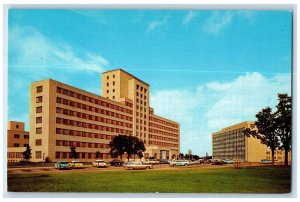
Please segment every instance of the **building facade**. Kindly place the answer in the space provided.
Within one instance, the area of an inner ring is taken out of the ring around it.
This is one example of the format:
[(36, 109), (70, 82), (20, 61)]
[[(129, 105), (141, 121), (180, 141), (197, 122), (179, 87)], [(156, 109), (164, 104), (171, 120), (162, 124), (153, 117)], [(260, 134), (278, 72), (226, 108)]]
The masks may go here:
[(29, 144), (29, 132), (25, 130), (25, 124), (22, 122), (13, 121), (9, 121), (8, 124), (7, 129), (7, 161), (10, 162), (18, 162), (23, 159), (23, 157), (22, 153), (26, 150), (26, 146), (30, 145)]
[[(227, 159), (244, 161), (253, 162), (259, 162), (263, 159), (267, 159), (271, 160), (271, 153), (270, 149), (268, 149), (266, 145), (262, 144), (260, 140), (253, 137), (249, 137), (244, 134), (244, 130), (249, 127), (255, 122), (247, 121), (241, 123), (224, 128), (220, 131), (212, 134), (212, 138), (213, 158), (216, 159)], [(284, 161), (284, 151), (275, 151), (275, 160), (282, 162)]]
[(47, 156), (53, 161), (65, 159), (70, 159), (70, 147), (75, 146), (76, 150), (79, 154), (79, 159), (83, 161), (94, 161), (96, 151), (100, 151), (102, 159), (110, 159), (109, 150), (109, 143), (113, 137), (119, 134), (132, 135), (137, 137), (143, 140), (146, 147), (145, 157), (168, 158), (176, 157), (179, 153), (180, 128), (179, 124), (173, 121), (154, 115), (154, 110), (150, 108), (149, 97), (150, 88), (148, 84), (125, 71), (121, 69), (118, 69), (102, 73), (102, 96), (91, 93), (51, 79), (31, 83), (30, 113), (30, 139), (29, 144), (32, 145), (33, 161), (43, 161)]

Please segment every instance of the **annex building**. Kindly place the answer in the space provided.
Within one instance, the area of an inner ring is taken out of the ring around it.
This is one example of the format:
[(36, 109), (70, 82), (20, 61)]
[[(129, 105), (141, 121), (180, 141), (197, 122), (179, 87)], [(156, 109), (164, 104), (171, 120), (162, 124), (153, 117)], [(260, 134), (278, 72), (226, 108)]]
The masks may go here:
[[(213, 133), (212, 136), (213, 159), (227, 159), (243, 161), (252, 162), (259, 162), (264, 159), (272, 160), (270, 148), (269, 150), (266, 145), (262, 144), (260, 140), (253, 137), (249, 137), (244, 134), (244, 130), (247, 128), (250, 128), (250, 125), (255, 123), (252, 121), (246, 121), (241, 123), (223, 128), (221, 131)], [(277, 150), (274, 157), (276, 161), (280, 162), (284, 162), (284, 151)]]
[(145, 82), (139, 79), (127, 72), (121, 69), (117, 69), (102, 73), (102, 96), (94, 94), (72, 86), (50, 79), (34, 82), (31, 84), (30, 95), (30, 138), (29, 143), (32, 148), (32, 161), (42, 161), (43, 157), (48, 157), (53, 161), (64, 160), (70, 159), (70, 147), (75, 146), (81, 161), (94, 161), (96, 151), (100, 151), (102, 159), (110, 159), (109, 150), (109, 143), (117, 134), (133, 135), (143, 140), (146, 148), (145, 157), (152, 157), (160, 159), (168, 159), (175, 158), (179, 155), (180, 141), (180, 124), (160, 116), (154, 114), (154, 109), (150, 107), (150, 100), (149, 96), (150, 86)]
[(23, 159), (23, 157), (22, 153), (26, 150), (26, 146), (30, 145), (29, 144), (29, 132), (25, 130), (25, 124), (22, 122), (13, 121), (9, 121), (8, 123), (7, 132), (7, 161), (10, 162), (18, 162)]

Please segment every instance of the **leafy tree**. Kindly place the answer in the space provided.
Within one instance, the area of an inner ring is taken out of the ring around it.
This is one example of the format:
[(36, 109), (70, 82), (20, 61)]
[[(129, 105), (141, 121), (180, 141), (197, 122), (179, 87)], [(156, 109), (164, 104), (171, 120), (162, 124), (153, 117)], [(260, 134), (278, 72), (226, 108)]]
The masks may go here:
[(45, 163), (50, 163), (51, 161), (51, 159), (47, 156), (45, 159)]
[[(138, 153), (141, 151), (141, 153), (145, 152), (146, 150), (144, 144), (144, 142), (140, 139), (136, 137), (133, 137), (132, 139), (133, 153), (135, 158), (135, 154), (136, 154), (141, 158)], [(133, 136), (128, 136), (131, 137)]]
[(70, 154), (72, 159), (76, 160), (78, 157), (78, 153), (76, 151), (76, 147), (72, 146), (70, 148)]
[(137, 154), (140, 159), (141, 162), (141, 158), (142, 159), (144, 155), (142, 150), (139, 150), (137, 153)]
[(180, 159), (183, 159), (184, 158), (184, 154), (182, 153), (180, 153), (179, 156)]
[(280, 143), (279, 149), (280, 149), (284, 150), (285, 154), (285, 166), (289, 165), (288, 164), (288, 154), (291, 149), (291, 132), (292, 112), (292, 101), (291, 97), (286, 94), (278, 94), (278, 98), (279, 102), (277, 106), (277, 110), (275, 113), (275, 119), (277, 127), (277, 131), (276, 131), (278, 135), (280, 140), (281, 145)]
[(110, 142), (109, 144), (110, 148), (110, 155), (114, 158), (120, 156), (120, 157), (122, 161), (122, 156), (123, 156), (126, 150), (125, 149), (127, 145), (127, 136), (125, 135), (120, 135), (122, 134), (115, 136)]
[(23, 157), (26, 161), (27, 163), (32, 157), (31, 148), (28, 144), (26, 147), (26, 150), (22, 153), (23, 155)]
[(137, 154), (140, 150), (144, 152), (146, 150), (144, 145), (143, 141), (136, 137), (132, 136), (122, 135), (118, 135), (117, 137), (116, 135), (110, 143), (110, 149), (111, 147), (110, 153), (111, 155), (115, 155), (122, 157), (125, 152), (127, 153), (128, 162), (131, 156)]
[(188, 151), (188, 159), (191, 160), (192, 156), (192, 150), (190, 148)]
[(274, 166), (274, 156), (276, 148), (278, 148), (279, 144), (279, 140), (278, 136), (276, 132), (276, 127), (275, 115), (270, 107), (266, 107), (266, 108), (256, 114), (257, 122), (256, 120), (254, 124), (252, 124), (250, 128), (245, 129), (245, 133), (248, 137), (250, 135), (256, 138), (261, 140), (261, 143), (266, 145), (267, 147), (271, 149), (272, 157), (272, 163)]
[(100, 159), (101, 155), (100, 151), (96, 151), (95, 155), (97, 159)]

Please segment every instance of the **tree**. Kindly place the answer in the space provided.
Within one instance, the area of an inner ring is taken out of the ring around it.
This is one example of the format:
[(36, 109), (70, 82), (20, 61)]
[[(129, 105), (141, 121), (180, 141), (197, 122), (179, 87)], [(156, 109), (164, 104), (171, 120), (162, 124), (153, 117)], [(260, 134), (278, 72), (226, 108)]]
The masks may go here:
[(292, 115), (292, 111), (291, 104), (292, 106), (292, 101), (291, 97), (286, 94), (278, 94), (278, 98), (279, 102), (277, 106), (277, 110), (275, 113), (275, 120), (277, 127), (277, 131), (276, 131), (279, 137), (281, 143), (279, 147), (280, 149), (284, 150), (285, 156), (285, 166), (289, 165), (288, 164), (288, 154), (291, 149), (291, 129)]
[[(136, 137), (133, 137), (132, 142), (133, 150), (134, 158), (135, 160), (135, 155), (136, 153), (139, 157), (139, 154), (137, 154), (141, 151), (142, 153), (146, 151), (144, 144), (144, 142), (140, 139)], [(131, 137), (133, 136), (128, 136)], [(141, 157), (140, 158), (141, 160)]]
[(142, 159), (144, 155), (142, 150), (139, 150), (137, 153), (137, 154), (140, 159), (141, 162), (141, 158)]
[(184, 154), (182, 153), (180, 153), (179, 156), (180, 159), (183, 159), (184, 158)]
[(100, 151), (96, 151), (95, 155), (97, 159), (100, 159), (101, 158), (101, 154)]
[(188, 151), (188, 157), (190, 161), (192, 157), (192, 150), (190, 148)]
[(274, 166), (274, 156), (276, 148), (278, 148), (279, 144), (279, 139), (276, 130), (275, 113), (272, 113), (272, 109), (270, 107), (266, 107), (266, 108), (256, 114), (257, 121), (255, 121), (255, 123), (250, 126), (250, 128), (245, 129), (245, 133), (248, 137), (250, 135), (256, 138), (261, 140), (261, 143), (266, 145), (267, 147), (271, 149), (272, 157), (272, 163)]
[(22, 153), (23, 155), (23, 157), (26, 161), (27, 163), (32, 157), (31, 148), (28, 144), (26, 147), (26, 150)]
[(122, 156), (124, 155), (126, 146), (127, 137), (128, 136), (119, 134), (112, 139), (109, 144), (110, 148), (110, 153), (111, 157), (115, 158), (119, 156), (121, 156), (120, 157), (122, 161)]
[(70, 148), (70, 154), (72, 159), (76, 160), (78, 157), (78, 153), (76, 151), (76, 147), (72, 146)]

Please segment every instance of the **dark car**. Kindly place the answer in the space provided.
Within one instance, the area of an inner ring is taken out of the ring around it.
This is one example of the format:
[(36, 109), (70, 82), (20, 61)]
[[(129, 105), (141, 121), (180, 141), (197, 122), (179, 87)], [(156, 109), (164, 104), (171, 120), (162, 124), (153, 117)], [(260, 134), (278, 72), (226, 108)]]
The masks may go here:
[(162, 159), (158, 162), (160, 162), (160, 164), (169, 164), (169, 161), (166, 159)]
[(112, 166), (121, 166), (125, 163), (124, 162), (120, 160), (115, 159), (111, 161), (110, 164)]
[(212, 161), (212, 165), (223, 165), (224, 163), (225, 162), (219, 159), (212, 159), (211, 163)]

